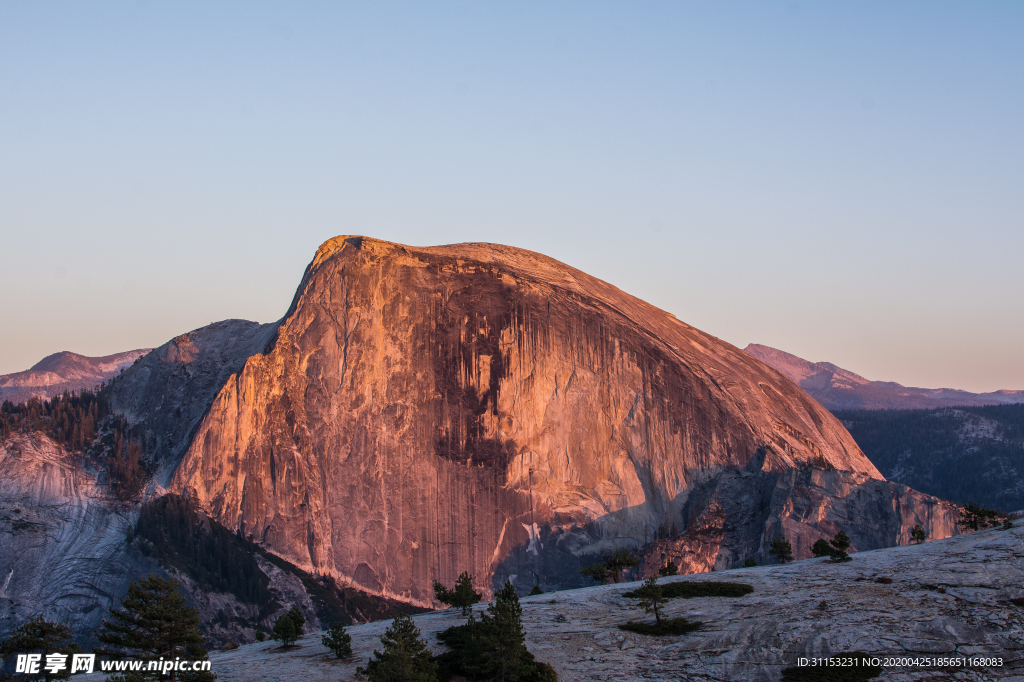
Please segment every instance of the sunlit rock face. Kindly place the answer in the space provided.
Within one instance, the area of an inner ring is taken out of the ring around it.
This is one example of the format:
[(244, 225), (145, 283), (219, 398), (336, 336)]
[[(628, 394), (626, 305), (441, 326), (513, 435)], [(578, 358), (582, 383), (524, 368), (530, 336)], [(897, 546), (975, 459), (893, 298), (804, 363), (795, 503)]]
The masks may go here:
[(450, 581), (467, 569), (485, 591), (507, 576), (526, 586), (538, 579), (550, 587), (581, 584), (577, 569), (605, 547), (641, 545), (667, 518), (683, 523), (690, 493), (726, 471), (756, 466), (757, 472), (784, 472), (810, 467), (884, 481), (839, 422), (788, 379), (746, 354), (601, 281), (544, 256), (515, 248), (484, 244), (421, 248), (356, 237), (337, 237), (322, 245), (306, 272), (291, 307), (266, 350), (250, 357), (217, 393), (173, 477), (172, 488), (192, 493), (221, 523), (256, 537), (274, 552), (308, 570), (334, 575), (366, 590), (425, 604), (431, 600), (431, 580)]
[(148, 353), (112, 382), (108, 389), (113, 411), (125, 417), (142, 439), (148, 456), (155, 466), (154, 481), (158, 486), (166, 486), (206, 411), (229, 377), (241, 370), (247, 358), (265, 348), (276, 328), (276, 323), (266, 324), (234, 319), (221, 321), (178, 336)]

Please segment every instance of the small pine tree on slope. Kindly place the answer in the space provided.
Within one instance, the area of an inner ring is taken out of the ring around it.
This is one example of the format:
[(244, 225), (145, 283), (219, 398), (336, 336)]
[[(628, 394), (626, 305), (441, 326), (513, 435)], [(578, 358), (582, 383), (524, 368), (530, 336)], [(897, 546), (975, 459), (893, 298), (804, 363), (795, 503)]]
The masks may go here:
[(365, 676), (372, 682), (437, 682), (437, 665), (431, 659), (431, 653), (426, 643), (421, 639), (419, 630), (408, 615), (399, 614), (382, 637), (383, 651), (373, 651), (374, 658), (368, 661), (366, 668), (357, 667), (357, 673)]

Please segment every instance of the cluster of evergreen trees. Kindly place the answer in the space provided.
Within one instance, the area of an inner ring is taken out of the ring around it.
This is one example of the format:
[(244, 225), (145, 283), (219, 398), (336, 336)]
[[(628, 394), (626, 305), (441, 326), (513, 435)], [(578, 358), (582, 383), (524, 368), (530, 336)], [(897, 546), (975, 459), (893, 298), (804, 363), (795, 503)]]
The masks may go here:
[[(130, 584), (119, 608), (113, 607), (95, 635), (101, 646), (93, 652), (100, 658), (123, 660), (167, 661), (172, 664), (179, 659), (204, 662), (208, 656), (199, 627), (200, 621), (197, 611), (188, 605), (178, 580), (151, 575)], [(47, 621), (40, 615), (19, 626), (9, 638), (0, 643), (0, 654), (11, 656), (18, 654), (62, 654), (67, 657), (63, 662), (64, 670), (48, 670), (41, 664), (38, 674), (17, 675), (16, 679), (39, 680), (71, 679), (71, 655), (83, 651), (74, 641), (74, 633), (64, 624)], [(142, 682), (160, 680), (175, 682), (213, 682), (215, 676), (209, 671), (144, 671), (106, 677), (113, 682)], [(0, 674), (5, 679), (14, 679), (4, 672)]]
[[(435, 593), (443, 597), (442, 602), (461, 609), (470, 617), (465, 625), (451, 627), (437, 635), (449, 650), (437, 656), (432, 655), (418, 628), (407, 615), (399, 614), (381, 639), (383, 651), (375, 651), (365, 667), (358, 668), (358, 672), (373, 682), (435, 682), (457, 678), (474, 682), (557, 682), (557, 674), (550, 665), (536, 661), (525, 645), (521, 608), (515, 588), (507, 581), (478, 621), (472, 611), (472, 605), (479, 602), (481, 595), (472, 590), (472, 577), (464, 572), (454, 588), (450, 589), (435, 580)], [(351, 654), (348, 636), (336, 625), (323, 641), (341, 657)]]
[(167, 565), (181, 570), (210, 591), (231, 593), (244, 603), (266, 606), (274, 600), (269, 587), (269, 579), (260, 569), (254, 556), (257, 550), (254, 543), (236, 535), (220, 524), (200, 514), (194, 501), (174, 494), (168, 494), (142, 506), (134, 535), (143, 541), (138, 543), (141, 550)]
[(109, 415), (109, 402), (99, 393), (84, 391), (80, 393), (65, 393), (48, 400), (33, 398), (25, 403), (15, 404), (6, 399), (0, 406), (0, 432), (5, 438), (16, 432), (42, 432), (56, 442), (75, 452), (82, 451), (96, 439), (98, 425)]
[(132, 436), (126, 420), (112, 415), (109, 400), (102, 384), (99, 391), (66, 392), (49, 400), (34, 398), (18, 405), (6, 400), (0, 406), (0, 434), (4, 439), (15, 433), (39, 432), (73, 452), (81, 452), (93, 457), (106, 471), (112, 493), (121, 501), (131, 501), (140, 494), (150, 473), (143, 459), (143, 449), (141, 439)]
[(603, 553), (600, 561), (580, 570), (580, 574), (592, 578), (599, 583), (603, 583), (610, 579), (615, 583), (619, 583), (622, 572), (637, 565), (639, 560), (625, 548)]
[[(1005, 475), (1007, 471), (1024, 471), (1024, 404), (959, 407), (954, 411), (946, 408), (926, 410), (833, 410), (834, 415), (843, 422), (859, 446), (882, 474), (920, 491), (959, 503), (974, 501), (996, 509), (1013, 510), (1024, 508), (1024, 489), (1014, 477)], [(962, 438), (963, 413), (980, 416), (997, 424), (997, 439), (980, 434), (966, 440)]]

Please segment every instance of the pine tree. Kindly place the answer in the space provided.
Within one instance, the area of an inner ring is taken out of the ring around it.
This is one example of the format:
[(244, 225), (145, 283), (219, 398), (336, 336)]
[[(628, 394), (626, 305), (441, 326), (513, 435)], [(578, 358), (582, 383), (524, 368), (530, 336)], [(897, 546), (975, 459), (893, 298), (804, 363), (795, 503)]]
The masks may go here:
[(466, 572), (462, 572), (458, 578), (454, 589), (449, 589), (441, 583), (435, 580), (433, 586), (435, 597), (440, 602), (452, 607), (461, 608), (463, 615), (468, 615), (472, 609), (472, 605), (479, 602), (482, 595), (474, 591), (472, 584), (472, 577)]
[(812, 547), (812, 553), (815, 557), (832, 556), (833, 551), (829, 542), (823, 538), (819, 538)]
[(832, 548), (832, 553), (833, 561), (840, 562), (849, 559), (846, 551), (851, 545), (851, 541), (843, 531), (839, 531), (829, 543)]
[[(44, 655), (43, 665), (47, 654), (60, 653), (69, 656), (82, 650), (73, 642), (74, 634), (70, 628), (64, 624), (46, 621), (41, 615), (27, 621), (17, 628), (11, 636), (0, 643), (0, 655), (7, 656), (22, 654), (38, 653)], [(70, 678), (70, 657), (66, 662), (66, 669), (57, 673), (48, 673), (41, 665), (38, 679), (43, 680), (66, 679)], [(19, 674), (18, 679), (32, 679)]]
[(926, 531), (922, 528), (920, 524), (916, 524), (911, 531), (911, 539), (914, 544), (920, 544), (924, 542), (927, 536)]
[(295, 623), (288, 612), (277, 618), (272, 629), (271, 636), (272, 640), (280, 640), (283, 647), (290, 647), (294, 644), (299, 635)]
[(781, 563), (785, 563), (793, 559), (792, 546), (784, 534), (781, 534), (771, 542), (769, 548), (769, 554), (776, 557)]
[[(99, 653), (121, 658), (164, 659), (181, 659), (206, 660), (207, 654), (199, 628), (200, 620), (197, 611), (188, 605), (185, 597), (180, 590), (181, 583), (173, 578), (166, 579), (151, 575), (129, 585), (127, 595), (121, 599), (122, 609), (110, 608), (110, 619), (102, 622), (97, 638), (105, 647)], [(194, 672), (184, 673), (172, 671), (169, 676), (143, 674), (139, 679), (160, 679), (190, 681), (213, 680), (214, 676), (208, 672)]]
[(286, 615), (291, 619), (295, 626), (296, 631), (299, 637), (303, 634), (303, 630), (306, 620), (302, 612), (296, 607), (294, 605)]
[(654, 613), (657, 626), (661, 624), (660, 615), (660, 609), (666, 600), (665, 600), (661, 586), (657, 584), (657, 578), (651, 577), (644, 580), (643, 585), (634, 592), (639, 599), (639, 607), (643, 609), (648, 613)]
[(536, 661), (526, 647), (521, 618), (522, 611), (514, 587), (507, 580), (504, 587), (495, 594), (495, 598), (478, 622), (471, 613), (466, 625), (452, 627), (437, 636), (450, 650), (437, 657), (443, 676), (458, 676), (466, 679), (511, 682), (557, 682), (557, 674), (550, 665)]
[(515, 590), (510, 582), (506, 581), (502, 589), (495, 594), (495, 599), (482, 617), (483, 626), (492, 626), (493, 648), (492, 655), (495, 671), (494, 679), (498, 682), (517, 680), (524, 671), (529, 655), (525, 645), (525, 635), (521, 622), (522, 610)]
[(383, 652), (373, 651), (374, 658), (369, 660), (366, 668), (357, 667), (357, 673), (365, 676), (372, 682), (437, 682), (437, 665), (431, 659), (431, 653), (426, 643), (421, 639), (419, 630), (408, 615), (398, 614), (381, 639), (383, 646)]
[(673, 561), (669, 560), (666, 565), (659, 569), (659, 575), (666, 577), (678, 574), (678, 567)]
[(343, 624), (339, 622), (335, 622), (330, 628), (326, 635), (322, 636), (322, 644), (336, 654), (339, 659), (344, 659), (351, 658), (353, 654), (351, 646), (351, 637), (345, 630)]

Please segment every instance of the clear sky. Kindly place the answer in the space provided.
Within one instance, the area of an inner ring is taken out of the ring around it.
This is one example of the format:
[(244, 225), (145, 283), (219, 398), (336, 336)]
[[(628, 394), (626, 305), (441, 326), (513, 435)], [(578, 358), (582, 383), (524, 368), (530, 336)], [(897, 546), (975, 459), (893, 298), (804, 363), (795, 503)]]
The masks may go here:
[(977, 391), (1024, 387), (1024, 6), (1022, 2), (692, 3), (681, 2), (461, 3), (54, 2), (5, 0), (0, 15), (0, 373), (17, 371), (60, 349), (95, 355), (160, 344), (176, 334), (231, 316), (267, 322), (282, 316), (317, 245), (334, 234), (362, 234), (417, 245), (489, 240), (539, 251), (600, 277), (735, 345), (759, 342), (814, 360), (828, 360), (873, 379)]

